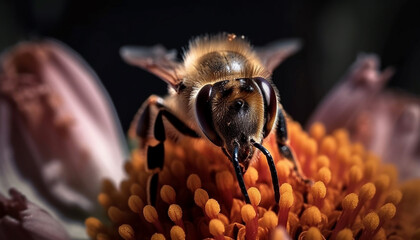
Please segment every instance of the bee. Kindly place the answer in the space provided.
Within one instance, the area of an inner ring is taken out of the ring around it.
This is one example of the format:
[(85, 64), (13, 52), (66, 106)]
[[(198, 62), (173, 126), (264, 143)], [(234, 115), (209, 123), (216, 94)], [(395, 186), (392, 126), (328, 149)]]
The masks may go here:
[[(278, 177), (273, 159), (270, 153), (262, 144), (263, 140), (276, 129), (278, 146), (281, 154), (292, 162), (299, 177), (303, 178), (290, 148), (287, 144), (288, 140), (285, 113), (279, 101), (278, 91), (271, 80), (273, 70), (288, 56), (295, 52), (299, 47), (299, 41), (291, 41), (275, 42), (261, 48), (253, 48), (245, 38), (230, 34), (224, 33), (212, 36), (197, 37), (191, 41), (182, 61), (176, 60), (176, 51), (168, 51), (161, 46), (148, 47), (123, 47), (120, 52), (123, 59), (130, 64), (138, 66), (152, 73), (168, 83), (169, 94), (163, 98), (154, 95), (150, 96), (140, 109), (136, 122), (136, 133), (140, 140), (140, 146), (147, 151), (147, 168), (151, 170), (162, 169), (164, 164), (164, 142), (167, 137), (180, 135), (193, 138), (202, 138), (219, 147), (232, 163), (240, 189), (247, 203), (250, 203), (243, 177), (250, 163), (256, 156), (256, 148), (266, 156), (271, 174), (275, 196), (275, 201), (279, 202), (280, 197)], [(148, 192), (157, 187), (157, 172), (148, 181)], [(158, 144), (151, 145), (146, 140), (151, 133)], [(149, 193), (148, 202), (153, 204), (155, 195)], [(176, 133), (168, 134), (167, 129), (171, 129)], [(164, 127), (169, 123), (173, 128)]]

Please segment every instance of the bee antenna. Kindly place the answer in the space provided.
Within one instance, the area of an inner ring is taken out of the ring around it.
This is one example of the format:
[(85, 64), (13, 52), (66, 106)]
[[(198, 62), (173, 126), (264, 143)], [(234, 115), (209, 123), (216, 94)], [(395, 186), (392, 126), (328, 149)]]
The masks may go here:
[(275, 200), (277, 204), (278, 203), (280, 199), (279, 184), (279, 182), (276, 168), (272, 157), (270, 153), (264, 146), (257, 142), (256, 142), (252, 139), (251, 141), (253, 145), (254, 146), (258, 149), (265, 155), (269, 166), (272, 179), (275, 196)]
[(245, 198), (246, 203), (249, 204), (251, 203), (246, 187), (244, 181), (241, 168), (239, 164), (238, 158), (239, 144), (235, 142), (232, 156), (232, 161), (236, 175), (241, 191)]

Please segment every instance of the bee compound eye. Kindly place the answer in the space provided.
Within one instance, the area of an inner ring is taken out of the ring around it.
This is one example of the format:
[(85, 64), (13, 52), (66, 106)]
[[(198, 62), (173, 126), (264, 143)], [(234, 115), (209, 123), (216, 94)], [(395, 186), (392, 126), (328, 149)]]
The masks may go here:
[(211, 104), (212, 90), (213, 86), (209, 84), (201, 88), (197, 95), (195, 103), (195, 112), (198, 123), (202, 131), (207, 138), (217, 146), (222, 146), (223, 142), (215, 130), (213, 121)]
[(276, 94), (273, 87), (272, 86), (266, 79), (259, 77), (255, 77), (257, 78), (253, 78), (253, 80), (260, 90), (262, 94), (264, 101), (266, 120), (266, 122), (264, 128), (264, 138), (268, 135), (273, 127), (276, 117), (278, 109), (278, 102)]

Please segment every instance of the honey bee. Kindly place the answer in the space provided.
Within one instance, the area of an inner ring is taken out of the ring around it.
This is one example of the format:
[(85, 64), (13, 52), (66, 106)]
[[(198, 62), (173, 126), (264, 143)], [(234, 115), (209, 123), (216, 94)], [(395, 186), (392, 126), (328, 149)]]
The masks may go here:
[[(168, 136), (181, 135), (193, 138), (207, 139), (208, 143), (218, 146), (229, 159), (233, 165), (240, 189), (247, 203), (250, 203), (243, 176), (253, 158), (257, 149), (266, 156), (271, 174), (275, 195), (275, 201), (278, 202), (280, 197), (278, 177), (273, 159), (270, 153), (262, 144), (263, 140), (276, 128), (277, 142), (282, 155), (294, 163), (294, 168), (301, 178), (293, 153), (287, 143), (287, 131), (285, 114), (279, 100), (278, 91), (271, 81), (272, 72), (285, 58), (299, 49), (299, 41), (276, 42), (261, 48), (252, 48), (246, 38), (224, 33), (219, 35), (199, 37), (191, 41), (182, 61), (176, 60), (176, 51), (168, 51), (160, 46), (150, 47), (123, 47), (120, 54), (126, 62), (140, 67), (154, 74), (169, 84), (169, 94), (163, 98), (154, 95), (150, 96), (140, 109), (136, 122), (136, 133), (140, 140), (141, 147), (146, 149), (147, 154), (147, 168), (151, 170), (162, 169), (164, 164), (164, 141)], [(149, 190), (157, 187), (157, 172), (148, 180)], [(152, 146), (146, 141), (151, 133), (157, 144)], [(152, 203), (155, 194), (149, 194), (148, 201)], [(177, 133), (167, 134), (168, 128)], [(164, 126), (168, 124), (172, 125), (171, 129)]]

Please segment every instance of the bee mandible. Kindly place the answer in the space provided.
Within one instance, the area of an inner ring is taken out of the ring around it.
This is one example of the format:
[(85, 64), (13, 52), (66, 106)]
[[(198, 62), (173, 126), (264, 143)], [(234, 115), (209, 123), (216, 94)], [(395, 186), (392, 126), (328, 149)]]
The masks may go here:
[[(171, 124), (176, 133), (187, 137), (207, 139), (208, 143), (218, 146), (232, 163), (242, 193), (246, 202), (250, 203), (243, 176), (253, 158), (257, 149), (266, 156), (271, 174), (275, 196), (275, 201), (279, 202), (280, 197), (278, 177), (273, 159), (270, 153), (262, 144), (263, 140), (276, 128), (277, 142), (281, 154), (293, 163), (298, 176), (303, 179), (291, 150), (287, 143), (288, 138), (285, 113), (279, 101), (278, 91), (271, 81), (272, 72), (285, 58), (299, 49), (299, 41), (286, 41), (273, 43), (261, 48), (254, 48), (242, 37), (224, 33), (219, 35), (199, 37), (191, 41), (182, 61), (176, 60), (176, 51), (168, 51), (161, 46), (148, 47), (122, 47), (121, 52), (123, 59), (129, 63), (140, 67), (154, 74), (169, 84), (169, 94), (163, 98), (154, 95), (150, 96), (140, 109), (136, 122), (136, 133), (140, 140), (140, 146), (147, 151), (147, 168), (156, 172), (148, 181), (148, 189), (157, 188), (157, 170), (162, 169), (164, 164), (164, 141), (169, 135), (164, 124)], [(151, 133), (158, 143), (152, 147), (146, 140)], [(148, 199), (149, 203), (154, 203), (154, 194), (149, 194)]]

